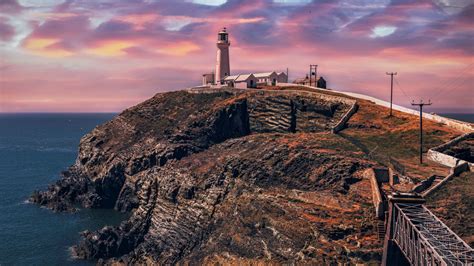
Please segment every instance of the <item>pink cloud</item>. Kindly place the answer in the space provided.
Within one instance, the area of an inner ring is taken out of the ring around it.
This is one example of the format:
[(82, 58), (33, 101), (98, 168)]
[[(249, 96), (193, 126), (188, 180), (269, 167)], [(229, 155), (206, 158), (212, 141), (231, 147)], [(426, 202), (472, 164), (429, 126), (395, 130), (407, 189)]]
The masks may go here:
[[(11, 47), (4, 57), (6, 69), (2, 67), (0, 111), (118, 111), (151, 96), (159, 91), (177, 89), (199, 84), (201, 73), (210, 71), (214, 68), (216, 32), (223, 26), (228, 26), (231, 38), (231, 71), (242, 72), (290, 69), (290, 79), (305, 75), (309, 64), (319, 64), (319, 70), (333, 88), (362, 92), (386, 99), (387, 81), (385, 71), (397, 71), (401, 89), (397, 90), (396, 102), (407, 105), (412, 98), (423, 96), (431, 97), (444, 82), (459, 79), (457, 75), (474, 61), (474, 32), (472, 28), (474, 4), (452, 12), (444, 12), (441, 7), (429, 1), (410, 3), (406, 1), (333, 1), (317, 1), (307, 5), (283, 6), (262, 0), (230, 1), (220, 6), (208, 6), (179, 1), (142, 2), (133, 4), (123, 1), (100, 3), (93, 1), (67, 1), (63, 4), (49, 9), (27, 9), (31, 16), (21, 15), (26, 11), (14, 1), (1, 1), (3, 15), (10, 19), (0, 20), (0, 31), (3, 41)], [(472, 111), (472, 97), (456, 96), (472, 94), (472, 70), (465, 73), (464, 82), (449, 86), (433, 106), (434, 110), (457, 110)], [(392, 33), (376, 38), (370, 38), (375, 27), (388, 26), (396, 28)], [(13, 41), (20, 37), (22, 41), (16, 47)]]

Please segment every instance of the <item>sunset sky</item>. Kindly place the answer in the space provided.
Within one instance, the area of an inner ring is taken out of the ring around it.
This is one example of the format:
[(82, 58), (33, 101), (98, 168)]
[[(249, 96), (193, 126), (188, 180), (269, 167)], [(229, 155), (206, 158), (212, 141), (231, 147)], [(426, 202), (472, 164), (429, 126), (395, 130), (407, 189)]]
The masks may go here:
[(261, 71), (282, 71), (289, 67), (290, 80), (303, 76), (308, 72), (309, 64), (319, 64), (318, 72), (328, 81), (329, 87), (338, 90), (359, 92), (387, 100), (390, 95), (390, 81), (385, 72), (398, 72), (394, 91), (395, 103), (408, 106), (412, 100), (431, 99), (434, 103), (427, 112), (474, 112), (474, 0), (405, 1), (401, 0), (332, 0), (322, 1), (300, 0), (127, 0), (0, 0), (0, 112), (118, 112), (154, 95), (158, 92), (180, 89), (200, 84), (202, 73), (213, 71), (215, 63), (217, 31), (224, 26), (228, 28), (231, 43), (230, 50), (231, 74)]

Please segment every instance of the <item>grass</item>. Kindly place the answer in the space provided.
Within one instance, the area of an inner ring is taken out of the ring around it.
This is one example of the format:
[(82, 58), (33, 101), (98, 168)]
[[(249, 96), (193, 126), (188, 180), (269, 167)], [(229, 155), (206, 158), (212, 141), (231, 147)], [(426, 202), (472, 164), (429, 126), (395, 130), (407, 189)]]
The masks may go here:
[[(433, 174), (443, 175), (447, 175), (449, 169), (448, 168), (426, 160), (423, 165), (419, 165), (419, 119), (417, 116), (404, 113), (395, 110), (392, 117), (383, 114), (389, 114), (388, 108), (376, 105), (368, 101), (362, 100), (358, 100), (359, 108), (358, 112), (349, 120), (350, 127), (342, 132), (342, 136), (362, 149), (372, 159), (385, 166), (394, 168), (406, 175), (412, 177), (415, 181), (419, 181)], [(423, 119), (424, 141), (424, 153), (430, 148), (443, 143), (461, 134), (461, 132), (432, 121)]]
[(441, 219), (456, 233), (462, 238), (472, 247), (474, 247), (474, 172), (466, 172), (454, 178), (446, 183), (444, 187), (434, 193), (427, 198), (427, 204), (434, 214), (438, 216)]
[[(338, 134), (344, 139), (339, 145), (350, 143), (365, 154), (365, 157), (370, 159), (384, 166), (393, 168), (410, 177), (416, 182), (420, 181), (433, 174), (444, 176), (448, 174), (449, 168), (430, 161), (425, 158), (422, 165), (419, 164), (419, 116), (409, 114), (394, 110), (393, 116), (389, 116), (389, 109), (375, 104), (367, 100), (356, 99), (360, 109), (351, 117), (348, 123), (350, 126)], [(444, 125), (427, 119), (423, 119), (423, 133), (424, 141), (423, 152), (426, 153), (429, 148), (437, 146), (450, 140), (462, 134), (462, 132), (448, 127)], [(316, 90), (305, 87), (288, 86), (290, 87), (265, 87), (265, 89), (290, 90), (297, 90), (314, 92), (354, 99), (353, 97), (341, 94), (336, 91), (329, 91)], [(334, 148), (332, 144), (327, 143), (327, 148)]]

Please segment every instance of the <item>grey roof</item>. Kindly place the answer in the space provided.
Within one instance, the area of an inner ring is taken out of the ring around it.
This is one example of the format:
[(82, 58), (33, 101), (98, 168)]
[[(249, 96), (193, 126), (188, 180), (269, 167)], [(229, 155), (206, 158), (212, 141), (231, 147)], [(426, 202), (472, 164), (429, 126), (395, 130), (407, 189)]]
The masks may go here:
[(285, 72), (276, 72), (274, 71), (272, 72), (253, 73), (247, 74), (241, 74), (228, 76), (223, 79), (226, 81), (231, 81), (238, 82), (245, 81), (252, 76), (256, 78), (267, 78), (274, 74), (278, 76), (283, 75), (287, 76)]
[(274, 72), (277, 76), (277, 73), (273, 71), (273, 72), (256, 73), (254, 73), (254, 76), (257, 78), (263, 78), (268, 77), (272, 75)]
[(237, 79), (234, 81), (238, 82), (241, 81), (245, 81), (249, 79), (250, 77), (254, 77), (254, 75), (252, 74), (242, 74), (244, 75), (239, 75)]
[(253, 77), (255, 78), (253, 74), (240, 74), (238, 75), (234, 75), (225, 77), (224, 80), (225, 81), (243, 82), (248, 80), (249, 78)]
[(233, 81), (237, 79), (240, 75), (230, 75), (232, 76), (227, 76), (223, 79), (226, 81)]

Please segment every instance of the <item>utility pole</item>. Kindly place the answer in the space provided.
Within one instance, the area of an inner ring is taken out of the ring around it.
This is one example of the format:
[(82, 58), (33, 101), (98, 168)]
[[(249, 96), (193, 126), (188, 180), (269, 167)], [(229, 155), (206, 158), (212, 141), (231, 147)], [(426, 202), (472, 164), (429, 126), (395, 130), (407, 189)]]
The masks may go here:
[(289, 69), (287, 66), (286, 71), (287, 79), (287, 83), (289, 83)]
[(315, 88), (317, 85), (317, 69), (318, 65), (312, 65), (311, 63), (310, 67), (310, 71), (309, 75), (310, 74), (309, 78), (310, 86), (312, 85), (312, 77), (314, 76), (315, 83), (314, 81)]
[(392, 110), (393, 94), (393, 76), (398, 74), (396, 73), (398, 72), (386, 72), (386, 75), (390, 75), (391, 77), (391, 85), (390, 102), (390, 116), (392, 116)]
[(419, 152), (420, 160), (420, 164), (424, 163), (423, 162), (422, 156), (423, 150), (423, 127), (422, 120), (423, 106), (428, 105), (426, 106), (432, 105), (431, 101), (427, 102), (429, 103), (424, 103), (421, 99), (419, 103), (415, 103), (413, 100), (411, 104), (413, 106), (419, 106), (420, 114), (420, 138), (419, 136), (420, 142)]

